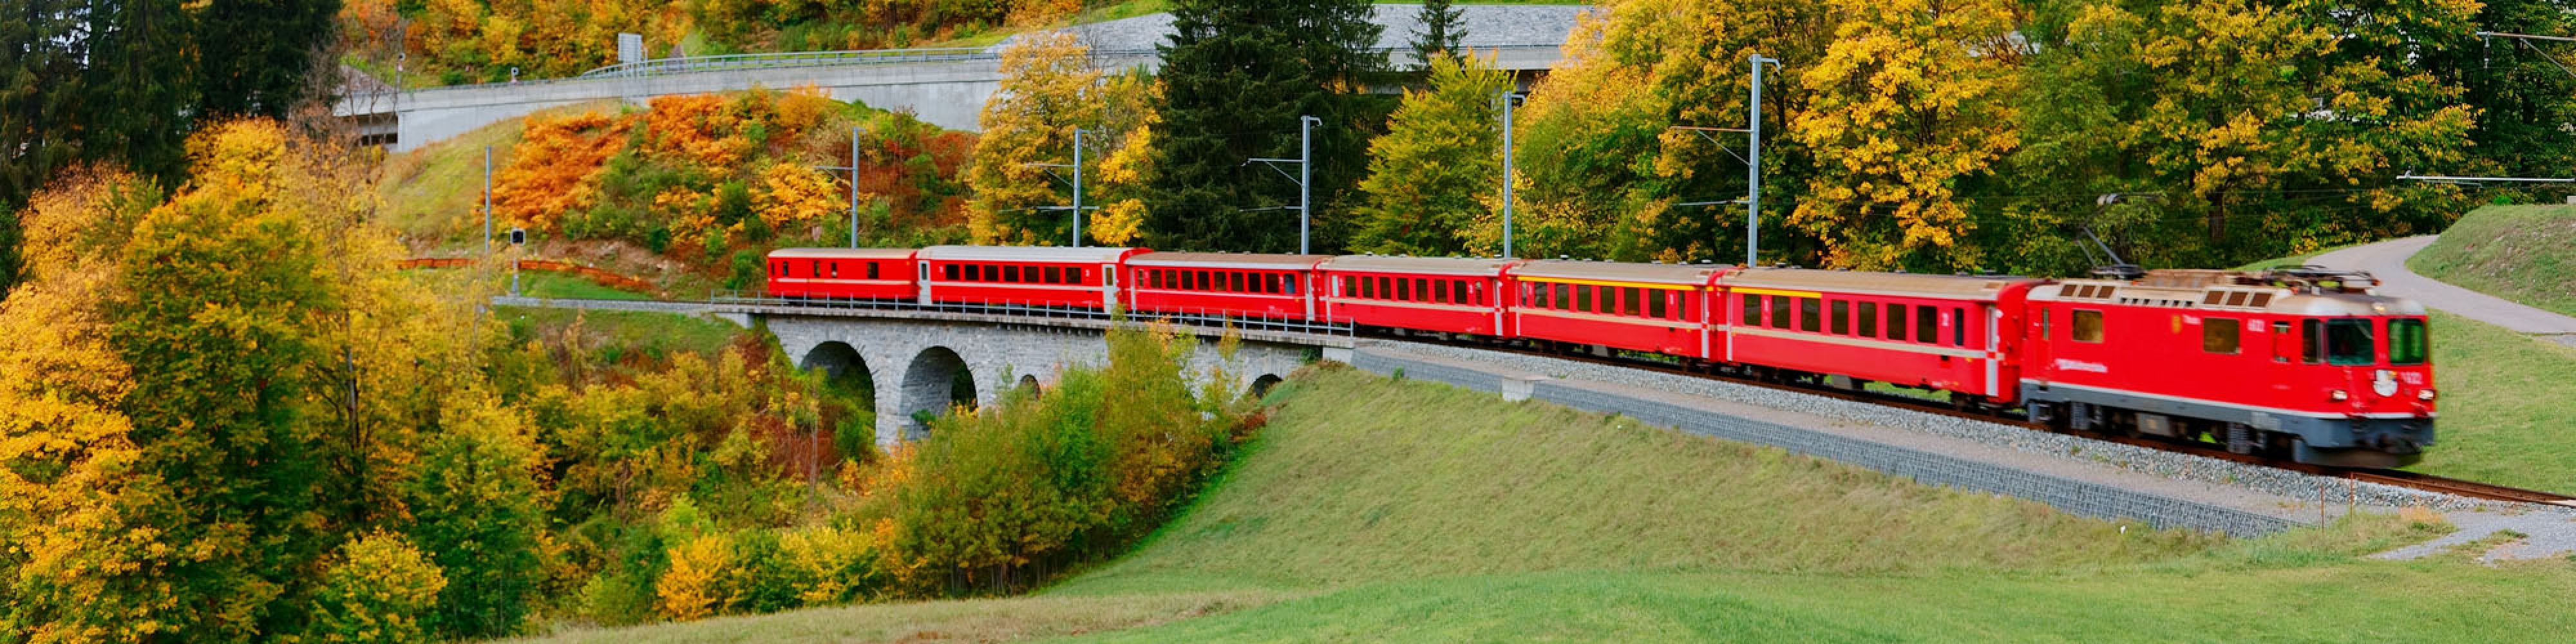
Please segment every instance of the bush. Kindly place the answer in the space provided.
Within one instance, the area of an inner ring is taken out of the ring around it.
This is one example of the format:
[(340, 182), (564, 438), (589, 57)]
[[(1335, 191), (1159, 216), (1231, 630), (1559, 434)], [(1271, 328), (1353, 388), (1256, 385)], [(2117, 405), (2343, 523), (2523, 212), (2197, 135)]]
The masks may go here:
[(399, 536), (377, 533), (348, 542), (332, 557), (313, 595), (304, 639), (319, 642), (421, 642), (430, 640), (417, 617), (429, 611), (447, 582), (439, 568)]

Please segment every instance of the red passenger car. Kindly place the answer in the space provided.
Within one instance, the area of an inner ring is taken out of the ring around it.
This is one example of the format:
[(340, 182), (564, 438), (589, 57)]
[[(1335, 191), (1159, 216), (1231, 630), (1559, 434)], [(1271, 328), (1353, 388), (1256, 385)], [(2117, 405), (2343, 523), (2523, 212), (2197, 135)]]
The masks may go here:
[(1100, 308), (1118, 299), (1120, 267), (1128, 257), (1144, 250), (1118, 247), (1098, 248), (983, 246), (932, 246), (917, 253), (918, 277), (923, 283), (921, 302)]
[(1509, 270), (1512, 305), (1508, 313), (1508, 333), (1517, 337), (1658, 353), (1704, 360), (1712, 358), (1714, 345), (1709, 323), (1716, 308), (1712, 295), (1715, 278), (1734, 268), (1726, 265), (1649, 264), (1544, 260), (1517, 265)]
[(1493, 336), (1503, 334), (1504, 271), (1518, 260), (1475, 258), (1427, 258), (1368, 256), (1337, 256), (1325, 261), (1317, 268), (1326, 281), (1325, 315), (1332, 320), (1348, 320), (1360, 326), (1402, 330)]
[(2017, 277), (1974, 277), (1753, 267), (1718, 277), (1727, 321), (1722, 361), (1942, 390), (1998, 406), (2012, 402), (2018, 394), (2020, 364), (2014, 357), (2019, 344), (2022, 306), (2030, 288), (2042, 281)]
[(2425, 311), (2418, 303), (2369, 293), (2375, 281), (2365, 275), (2293, 269), (2258, 274), (2207, 270), (2157, 270), (2134, 280), (2072, 280), (2035, 289), (2031, 298), (2031, 343), (2025, 387), (2032, 419), (2080, 429), (2209, 440), (2241, 453), (2269, 453), (2329, 466), (2392, 467), (2414, 462), (2433, 439), (2435, 390), (2429, 360)]
[(917, 251), (909, 249), (782, 248), (768, 254), (768, 295), (774, 297), (822, 299), (911, 300), (917, 296), (917, 283), (914, 278), (913, 259)]
[(1188, 253), (1150, 252), (1128, 258), (1127, 300), (1129, 310), (1144, 313), (1203, 314), (1278, 319), (1313, 320), (1321, 309), (1312, 287), (1316, 268), (1327, 256), (1283, 254)]

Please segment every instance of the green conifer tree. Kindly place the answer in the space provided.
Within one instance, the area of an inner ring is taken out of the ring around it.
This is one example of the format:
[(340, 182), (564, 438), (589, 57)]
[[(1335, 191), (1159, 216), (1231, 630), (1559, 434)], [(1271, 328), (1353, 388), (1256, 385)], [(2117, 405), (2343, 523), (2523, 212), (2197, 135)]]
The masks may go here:
[(1155, 168), (1145, 240), (1152, 247), (1196, 250), (1295, 251), (1298, 232), (1296, 212), (1278, 207), (1296, 205), (1297, 187), (1263, 166), (1245, 164), (1248, 158), (1294, 158), (1299, 150), (1299, 116), (1312, 115), (1324, 120), (1313, 132), (1316, 252), (1338, 248), (1341, 203), (1364, 170), (1364, 146), (1390, 102), (1361, 92), (1366, 76), (1383, 68), (1385, 58), (1372, 49), (1380, 29), (1370, 21), (1371, 5), (1357, 0), (1183, 0), (1174, 10), (1175, 34), (1162, 49), (1163, 125), (1156, 133)]
[(210, 0), (196, 19), (201, 112), (214, 115), (283, 117), (293, 104), (307, 95), (306, 79), (318, 65), (336, 65), (336, 61), (314, 57), (317, 46), (331, 42), (341, 4), (338, 0)]
[(1455, 7), (1452, 0), (1424, 0), (1419, 13), (1421, 28), (1411, 46), (1417, 58), (1426, 69), (1430, 67), (1435, 54), (1444, 53), (1457, 54), (1467, 33), (1463, 25), (1463, 10)]

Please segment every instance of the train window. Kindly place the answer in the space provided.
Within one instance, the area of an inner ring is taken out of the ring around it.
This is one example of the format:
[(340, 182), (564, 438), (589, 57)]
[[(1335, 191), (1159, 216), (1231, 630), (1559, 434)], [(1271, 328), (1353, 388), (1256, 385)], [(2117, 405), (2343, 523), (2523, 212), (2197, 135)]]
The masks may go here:
[(2043, 340), (2047, 340), (2051, 338), (2052, 330), (2052, 322), (2051, 311), (2044, 307), (2040, 308), (2041, 318), (2039, 339)]
[[(1043, 269), (1043, 278), (1045, 283), (1052, 284), (1062, 284), (1062, 271), (1061, 267), (1050, 266)], [(1162, 271), (1155, 271), (1159, 273)]]
[(831, 262), (829, 265), (829, 275), (833, 278), (838, 278), (838, 262)]
[(1380, 299), (1395, 299), (1395, 285), (1401, 283), (1401, 280), (1397, 280), (1387, 277), (1381, 276), (1376, 279), (1376, 296)]
[(2322, 320), (2303, 320), (2301, 331), (2301, 355), (2305, 364), (2317, 364), (2322, 362), (2324, 358), (2323, 348), (2325, 333)]
[(2242, 326), (2240, 320), (2228, 318), (2204, 318), (2202, 326), (2203, 350), (2208, 353), (2227, 354), (2236, 354), (2240, 351)]
[(1282, 285), (1284, 293), (1290, 295), (1298, 295), (1299, 277), (1294, 274), (1282, 275)]
[(2281, 363), (2298, 361), (2301, 356), (2297, 353), (2299, 345), (2290, 341), (2291, 331), (2291, 323), (2284, 321), (2271, 322), (2272, 345), (2274, 352), (2273, 361)]
[(1397, 278), (1393, 280), (1395, 300), (1402, 301), (1409, 301), (1413, 299), (1415, 280)]
[(1412, 281), (1412, 296), (1409, 301), (1426, 302), (1430, 300), (1428, 288), (1429, 284), (1429, 280), (1422, 278), (1414, 278)]
[(1648, 316), (1657, 319), (1669, 319), (1671, 308), (1668, 301), (1672, 292), (1663, 290), (1648, 291)]
[(960, 280), (960, 266), (951, 264), (942, 266), (943, 279), (951, 281), (955, 281)]
[(1887, 333), (1886, 338), (1892, 340), (1903, 341), (1907, 339), (1906, 327), (1907, 315), (1907, 306), (1903, 304), (1889, 303), (1887, 307), (1886, 329)]
[(1003, 267), (1003, 281), (1008, 282), (1019, 282), (1021, 276), (1019, 267), (1015, 265), (1008, 265)]
[(1563, 283), (1554, 283), (1552, 287), (1553, 295), (1553, 308), (1557, 310), (1572, 310), (1572, 304), (1571, 285)]
[(1770, 303), (1769, 319), (1771, 327), (1779, 329), (1788, 329), (1792, 327), (1794, 298), (1777, 295), (1772, 295), (1767, 298)]
[(1080, 284), (1084, 283), (1084, 270), (1079, 267), (1067, 268), (1068, 283), (1075, 284)]
[(2376, 364), (2376, 349), (2373, 342), (2371, 321), (2365, 319), (2339, 319), (2326, 322), (2327, 360), (2329, 364), (2344, 366), (2366, 366)]
[(1919, 305), (1915, 307), (1915, 341), (1927, 344), (1937, 343), (1938, 335), (1939, 311), (1937, 307)]
[(2076, 310), (2071, 312), (2070, 321), (2071, 340), (2087, 343), (2099, 343), (2103, 341), (2104, 330), (2102, 312), (2093, 310)]
[(1876, 303), (1862, 302), (1857, 305), (1857, 336), (1872, 338), (1877, 337), (1878, 307)]
[(1821, 332), (1822, 328), (1821, 320), (1822, 316), (1822, 310), (1821, 301), (1817, 298), (1799, 298), (1800, 316), (1800, 330), (1811, 332)]
[(982, 278), (982, 265), (965, 265), (965, 281), (980, 281)]
[(1590, 285), (1575, 285), (1575, 291), (1574, 310), (1588, 312), (1593, 310), (1594, 287)]
[(1761, 295), (1743, 294), (1741, 298), (1741, 319), (1739, 324), (1747, 326), (1759, 326), (1762, 322), (1762, 314)]
[(1850, 302), (1845, 300), (1831, 300), (1830, 305), (1831, 313), (1830, 332), (1839, 335), (1850, 334), (1849, 318), (1850, 314)]
[(2389, 361), (2390, 365), (2418, 365), (2424, 363), (2428, 351), (2425, 321), (2420, 319), (2390, 319), (2388, 323)]
[(1954, 307), (1951, 311), (1951, 316), (1953, 323), (1952, 346), (1966, 347), (1966, 331), (1969, 325), (1969, 320), (1964, 314), (1964, 309)]
[(867, 279), (879, 279), (881, 274), (880, 264), (876, 262), (870, 262), (865, 265), (866, 269), (865, 274)]

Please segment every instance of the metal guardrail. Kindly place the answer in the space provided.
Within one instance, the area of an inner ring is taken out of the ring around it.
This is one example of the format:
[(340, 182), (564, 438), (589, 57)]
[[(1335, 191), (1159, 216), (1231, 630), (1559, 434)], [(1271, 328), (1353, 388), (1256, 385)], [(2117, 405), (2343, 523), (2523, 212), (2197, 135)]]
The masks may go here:
[[(658, 59), (606, 66), (584, 72), (577, 79), (627, 78), (670, 74), (731, 70), (1000, 60), (999, 50), (987, 48), (923, 48), (919, 49), (893, 49), (739, 54)], [(1088, 54), (1095, 60), (1158, 57), (1158, 49), (1095, 49)], [(1474, 49), (1478, 53), (1509, 51), (1554, 51), (1562, 47), (1558, 44), (1487, 47)], [(1381, 47), (1369, 51), (1382, 54), (1410, 53), (1412, 49), (1404, 47)]]
[(753, 309), (800, 309), (837, 312), (867, 312), (893, 314), (937, 313), (990, 316), (1035, 322), (1055, 320), (1077, 320), (1103, 323), (1128, 322), (1160, 322), (1199, 328), (1307, 334), (1327, 337), (1356, 338), (1357, 327), (1350, 319), (1307, 320), (1242, 316), (1205, 310), (1138, 312), (1112, 312), (1087, 307), (1002, 303), (922, 303), (912, 300), (841, 298), (795, 298), (717, 294), (709, 298), (708, 305), (718, 312), (758, 312)]

